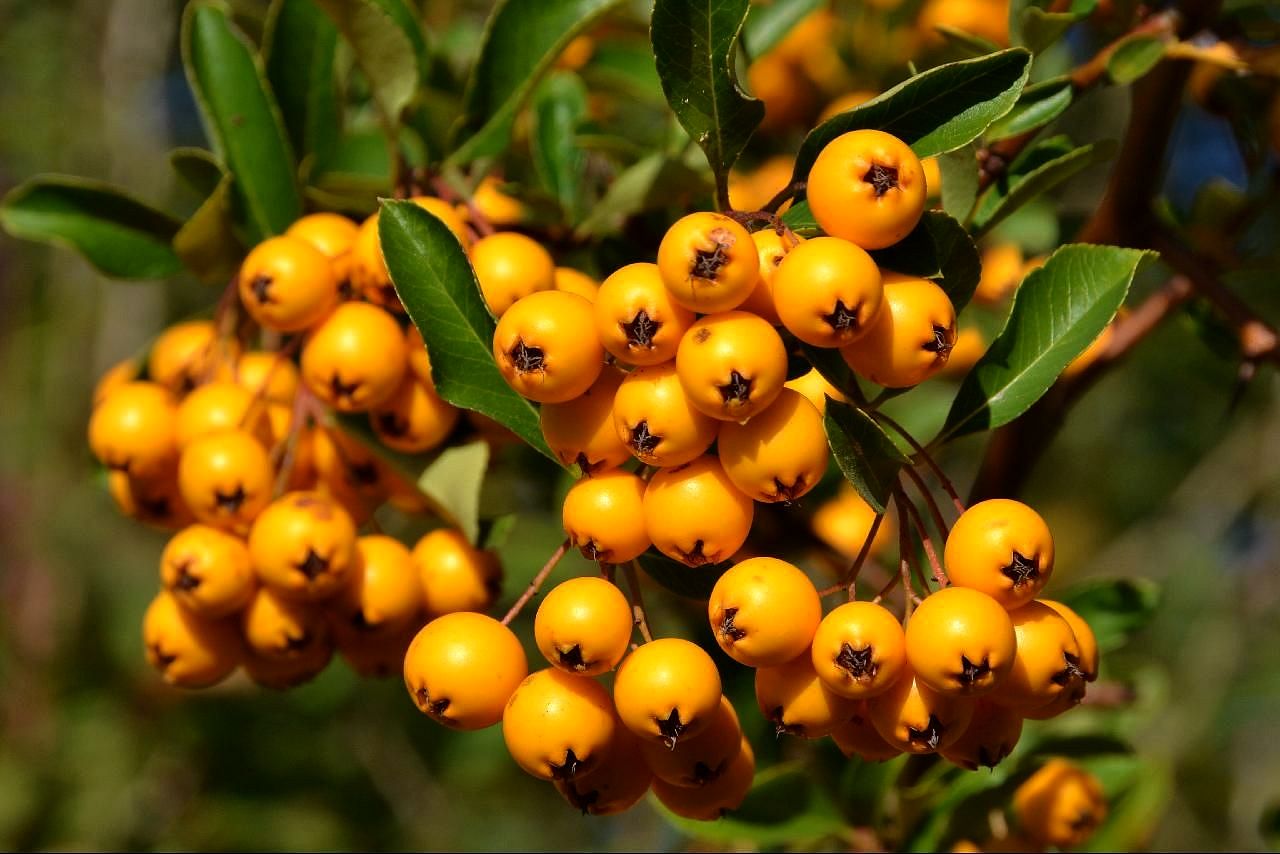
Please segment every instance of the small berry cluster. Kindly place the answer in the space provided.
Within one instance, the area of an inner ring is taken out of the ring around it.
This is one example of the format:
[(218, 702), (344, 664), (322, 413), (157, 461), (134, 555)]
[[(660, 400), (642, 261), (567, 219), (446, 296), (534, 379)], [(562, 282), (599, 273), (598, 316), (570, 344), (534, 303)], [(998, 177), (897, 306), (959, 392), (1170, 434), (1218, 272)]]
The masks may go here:
[(1107, 816), (1108, 806), (1101, 781), (1093, 774), (1068, 759), (1053, 756), (1018, 786), (1013, 795), (1014, 828), (1007, 827), (1003, 822), (996, 828), (999, 832), (978, 845), (969, 840), (959, 840), (950, 850), (956, 854), (974, 854), (985, 851), (1040, 852), (1050, 847), (1061, 850), (1075, 849), (1088, 841)]

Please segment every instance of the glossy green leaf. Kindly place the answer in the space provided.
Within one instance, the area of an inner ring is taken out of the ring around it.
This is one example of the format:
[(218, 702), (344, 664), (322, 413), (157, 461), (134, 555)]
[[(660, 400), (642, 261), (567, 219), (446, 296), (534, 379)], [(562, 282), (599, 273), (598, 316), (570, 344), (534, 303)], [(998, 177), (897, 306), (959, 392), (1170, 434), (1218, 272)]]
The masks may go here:
[(1149, 253), (1116, 247), (1070, 244), (1053, 253), (1044, 266), (1031, 272), (1016, 292), (1013, 308), (1003, 330), (963, 381), (939, 438), (946, 441), (966, 434), (998, 427), (1018, 417), (1048, 390), (1068, 364), (1098, 336), (1122, 304), (1139, 265)]
[(938, 156), (938, 163), (941, 176), (941, 197), (943, 209), (947, 214), (961, 221), (965, 220), (972, 208), (977, 196), (979, 180), (975, 146), (971, 144)]
[(619, 0), (501, 0), (491, 14), (486, 26), (484, 41), (466, 89), (463, 118), (456, 137), (458, 145), (448, 159), (449, 164), (464, 164), (476, 158), (500, 154), (510, 142), (511, 130), (517, 112), (567, 44)]
[(742, 42), (748, 56), (753, 60), (763, 56), (785, 38), (807, 16), (829, 4), (824, 0), (773, 0), (772, 2), (752, 6), (742, 33)]
[(247, 240), (254, 243), (285, 230), (302, 212), (301, 195), (296, 179), (296, 165), (275, 103), (266, 85), (261, 64), (251, 43), (231, 22), (222, 4), (200, 1), (188, 6), (183, 16), (182, 50), (187, 76), (201, 110), (204, 122), (219, 158), (233, 176), (236, 211)]
[(976, 289), (981, 275), (981, 259), (973, 240), (956, 219), (941, 211), (926, 211), (916, 228), (905, 238), (894, 246), (871, 253), (880, 267), (902, 273), (935, 280), (947, 294), (958, 313), (967, 305)]
[(206, 149), (194, 147), (180, 147), (169, 152), (169, 162), (174, 171), (186, 186), (202, 198), (208, 197), (220, 184), (226, 171), (215, 155)]
[(659, 76), (668, 102), (681, 125), (704, 152), (711, 167), (722, 203), (727, 199), (727, 174), (764, 116), (764, 103), (745, 94), (739, 86), (735, 71), (735, 51), (749, 7), (749, 0), (655, 0), (650, 33)]
[(1057, 118), (1070, 106), (1074, 98), (1074, 90), (1068, 77), (1056, 77), (1026, 87), (1015, 105), (1006, 115), (992, 123), (986, 133), (987, 140), (994, 141), (1020, 135), (1042, 127)]
[(355, 60), (369, 83), (371, 93), (386, 121), (394, 128), (415, 94), (426, 69), (427, 55), (425, 40), (414, 10), (403, 0), (313, 0), (327, 13), (354, 53)]
[(496, 550), (502, 548), (507, 542), (518, 521), (519, 517), (513, 513), (498, 516), (494, 518), (481, 520), (478, 544), (481, 548)]
[(1060, 185), (1084, 169), (1111, 159), (1116, 149), (1115, 143), (1106, 140), (1062, 151), (1051, 138), (1030, 149), (1011, 166), (1007, 173), (994, 183), (979, 200), (971, 218), (971, 229), (975, 237), (980, 237), (1005, 218), (1036, 197)]
[(1124, 40), (1113, 52), (1107, 61), (1107, 72), (1112, 82), (1118, 85), (1126, 85), (1135, 81), (1144, 76), (1158, 64), (1165, 52), (1165, 41), (1158, 36), (1148, 35), (1134, 35)]
[(423, 471), (417, 482), (418, 488), (439, 507), (445, 509), (450, 523), (462, 530), (472, 544), (482, 544), (479, 514), (480, 497), (489, 461), (489, 447), (486, 441), (475, 441), (467, 444), (448, 447)]
[(335, 64), (338, 33), (333, 23), (312, 0), (274, 0), (269, 10), (265, 32), (263, 53), (268, 81), (278, 104), (293, 148), (299, 158), (310, 156), (322, 161), (335, 147), (340, 130), (340, 119)]
[(700, 601), (707, 601), (717, 580), (731, 565), (727, 562), (697, 567), (691, 567), (670, 558), (655, 549), (651, 549), (640, 556), (638, 564), (650, 578), (664, 588), (680, 596)]
[(235, 234), (233, 176), (225, 173), (219, 183), (173, 238), (172, 247), (186, 268), (207, 284), (225, 284), (237, 270), (246, 250)]
[(1039, 53), (1059, 39), (1073, 25), (1083, 20), (1091, 14), (1097, 5), (1097, 0), (1073, 0), (1067, 10), (1051, 12), (1033, 4), (1022, 10), (1020, 28), (1022, 43), (1033, 52)]
[(1151, 620), (1159, 604), (1160, 590), (1154, 581), (1140, 578), (1122, 578), (1089, 581), (1070, 587), (1057, 597), (1086, 620), (1095, 633), (1100, 648), (1105, 652), (1113, 651), (1123, 646), (1132, 634), (1142, 628)]
[(571, 72), (557, 72), (548, 76), (539, 87), (533, 102), (533, 125), (530, 141), (533, 164), (542, 184), (557, 201), (570, 222), (576, 221), (580, 203), (580, 191), (586, 165), (586, 156), (575, 140), (575, 132), (587, 113), (587, 92), (580, 78)]
[(876, 512), (884, 512), (902, 466), (908, 464), (908, 459), (883, 429), (867, 414), (857, 407), (828, 399), (824, 419), (824, 426), (833, 456), (846, 478)]
[(169, 244), (181, 225), (180, 221), (134, 198), (109, 184), (65, 176), (48, 175), (34, 177), (10, 191), (0, 205), (0, 225), (14, 237), (52, 244), (75, 250), (105, 276), (130, 279), (156, 279), (171, 275), (181, 270), (181, 263)]
[(938, 25), (933, 28), (939, 34), (962, 55), (974, 57), (981, 57), (998, 51), (1001, 47), (985, 38), (958, 28), (945, 25)]
[(591, 91), (601, 90), (610, 91), (647, 104), (666, 104), (657, 72), (654, 58), (647, 42), (623, 42), (607, 41), (597, 44), (589, 64), (581, 72)]
[(578, 226), (577, 233), (579, 237), (599, 236), (618, 231), (628, 218), (646, 207), (659, 177), (668, 164), (662, 153), (655, 153), (646, 156), (623, 171), (613, 180), (605, 194), (594, 206), (587, 218)]
[(862, 105), (833, 117), (810, 132), (801, 145), (793, 174), (795, 180), (804, 180), (821, 150), (833, 139), (849, 131), (867, 128), (883, 130), (908, 142), (919, 157), (933, 156), (965, 146), (979, 137), (989, 125), (1011, 109), (1025, 86), (1031, 63), (1031, 53), (1015, 48), (973, 59), (942, 65), (916, 75)]
[(781, 217), (782, 222), (797, 234), (806, 238), (819, 235), (823, 233), (815, 218), (807, 201), (801, 200), (794, 203)]
[(386, 201), (379, 218), (379, 234), (384, 256), (399, 296), (413, 322), (420, 329), (432, 357), (432, 368), (439, 394), (454, 405), (478, 412), (498, 421), (550, 459), (557, 459), (543, 440), (536, 408), (510, 388), (502, 377), (491, 354), (495, 323), (485, 304), (464, 249), (441, 221), (409, 201)]
[(825, 379), (834, 387), (843, 393), (847, 394), (857, 381), (848, 365), (841, 356), (838, 349), (815, 347), (811, 345), (801, 343), (800, 348), (809, 364)]

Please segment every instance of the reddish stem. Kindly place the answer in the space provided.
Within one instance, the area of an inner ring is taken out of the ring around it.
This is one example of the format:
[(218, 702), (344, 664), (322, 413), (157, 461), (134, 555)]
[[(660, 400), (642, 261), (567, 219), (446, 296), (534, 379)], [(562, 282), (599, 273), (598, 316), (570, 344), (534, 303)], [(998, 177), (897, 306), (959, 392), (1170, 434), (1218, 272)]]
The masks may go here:
[(549, 575), (564, 556), (571, 542), (566, 538), (557, 548), (534, 577), (528, 587), (513, 604), (501, 621), (504, 626), (509, 625), (525, 606), (539, 591)]

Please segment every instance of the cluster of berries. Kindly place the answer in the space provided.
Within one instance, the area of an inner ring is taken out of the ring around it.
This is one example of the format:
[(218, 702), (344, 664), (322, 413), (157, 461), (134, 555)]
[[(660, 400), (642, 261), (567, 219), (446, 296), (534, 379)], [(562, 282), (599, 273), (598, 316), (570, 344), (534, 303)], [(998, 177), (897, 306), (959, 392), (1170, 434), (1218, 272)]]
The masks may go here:
[[(112, 368), (97, 386), (89, 428), (90, 447), (107, 469), (110, 490), (124, 513), (177, 532), (163, 551), (160, 574), (163, 587), (143, 618), (147, 658), (173, 684), (193, 688), (215, 684), (240, 665), (256, 683), (283, 689), (320, 673), (337, 650), (360, 674), (398, 674), (409, 640), (428, 618), (460, 610), (486, 610), (498, 596), (501, 570), (495, 554), (474, 547), (454, 529), (433, 530), (411, 549), (389, 536), (356, 534), (385, 501), (413, 514), (428, 508), (413, 484), (393, 471), (369, 445), (338, 427), (331, 413), (366, 413), (371, 431), (386, 448), (405, 453), (430, 452), (456, 435), (461, 413), (436, 394), (426, 350), (418, 329), (403, 324), (376, 241), (376, 220), (359, 225), (335, 214), (311, 214), (250, 252), (216, 319), (181, 322), (158, 336), (145, 360), (130, 360)], [(465, 238), (464, 226), (452, 208), (436, 198), (418, 200)], [(253, 338), (276, 349), (245, 349)], [(237, 322), (236, 297), (249, 318)]]
[(1040, 852), (1050, 848), (1069, 851), (1085, 844), (1107, 816), (1108, 807), (1101, 781), (1093, 774), (1068, 759), (1053, 756), (1018, 786), (1013, 795), (1014, 828), (1001, 827), (1001, 834), (985, 840), (980, 845), (968, 840), (960, 840), (950, 849), (955, 854), (978, 854), (985, 851)]

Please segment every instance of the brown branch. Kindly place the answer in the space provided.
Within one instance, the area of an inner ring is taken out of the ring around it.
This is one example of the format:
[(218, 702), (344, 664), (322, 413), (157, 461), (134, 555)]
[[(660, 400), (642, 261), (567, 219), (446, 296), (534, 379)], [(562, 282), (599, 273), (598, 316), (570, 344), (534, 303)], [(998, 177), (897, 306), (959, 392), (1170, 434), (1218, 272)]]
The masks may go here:
[(775, 215), (781, 205), (801, 192), (806, 188), (807, 182), (803, 181), (798, 181), (790, 184), (780, 190), (761, 210)]
[(531, 599), (536, 595), (547, 578), (565, 554), (570, 545), (570, 541), (567, 537), (557, 548), (543, 566), (534, 577), (529, 585), (504, 616), (501, 621), (504, 626), (509, 625)]
[(635, 560), (624, 565), (624, 574), (629, 592), (629, 598), (632, 606), (633, 620), (635, 626), (639, 631), (643, 640), (647, 643), (652, 642), (653, 638), (647, 619), (647, 614), (644, 606), (641, 589), (637, 573)]
[(920, 601), (912, 586), (911, 575), (910, 539), (908, 522), (904, 508), (904, 502), (895, 495), (895, 501), (898, 517), (900, 562), (899, 571), (904, 591), (903, 614), (904, 623), (909, 620), (915, 604)]
[(856, 597), (855, 585), (862, 568), (870, 552), (884, 517), (884, 513), (877, 513), (861, 546), (859, 551), (850, 567), (846, 576), (847, 580), (843, 585), (837, 585), (837, 590), (842, 586), (847, 588), (849, 601), (853, 601)]
[(940, 588), (948, 587), (950, 582), (939, 559), (931, 536), (918, 509), (907, 497), (904, 490), (899, 487), (896, 500), (900, 501), (900, 507), (905, 507), (920, 540), (930, 564), (934, 578)]

